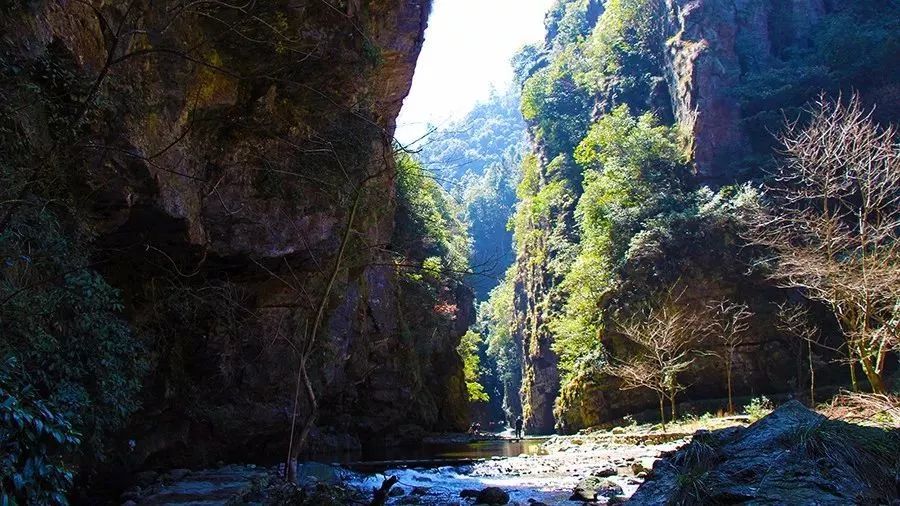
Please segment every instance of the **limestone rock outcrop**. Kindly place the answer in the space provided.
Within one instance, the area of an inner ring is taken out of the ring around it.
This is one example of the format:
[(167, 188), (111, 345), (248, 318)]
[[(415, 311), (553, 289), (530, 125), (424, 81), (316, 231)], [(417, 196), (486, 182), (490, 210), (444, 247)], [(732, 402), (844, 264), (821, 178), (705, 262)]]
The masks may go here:
[[(337, 440), (341, 446), (377, 441), (402, 423), (432, 429), (464, 428), (466, 409), (465, 381), (456, 347), (471, 318), (471, 294), (461, 288), (440, 294), (457, 312), (437, 317), (430, 308), (401, 303), (403, 285), (390, 250), (395, 218), (393, 140), (396, 116), (410, 87), (431, 4), (430, 0), (323, 1), (263, 2), (241, 5), (213, 2), (20, 2), (5, 8), (0, 21), (5, 76), (21, 88), (49, 86), (41, 75), (21, 71), (46, 65), (59, 70), (72, 94), (33, 103), (18, 118), (36, 152), (65, 153), (65, 166), (54, 167), (65, 190), (78, 197), (99, 271), (122, 295), (129, 324), (146, 343), (153, 367), (143, 394), (143, 409), (121, 436), (134, 443), (126, 458), (133, 465), (169, 465), (225, 458), (281, 458), (289, 430), (299, 349), (312, 337), (317, 341), (310, 368), (320, 408), (317, 449)], [(74, 148), (48, 117), (63, 106), (78, 144)], [(310, 337), (320, 306), (324, 308), (318, 334)]]

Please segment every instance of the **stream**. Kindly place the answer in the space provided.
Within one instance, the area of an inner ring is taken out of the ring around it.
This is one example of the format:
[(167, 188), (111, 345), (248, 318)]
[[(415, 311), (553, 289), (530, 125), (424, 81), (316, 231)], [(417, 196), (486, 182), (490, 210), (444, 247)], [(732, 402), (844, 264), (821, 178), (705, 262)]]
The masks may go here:
[[(298, 467), (298, 479), (303, 486), (327, 483), (357, 490), (359, 497), (367, 498), (390, 476), (398, 477), (387, 505), (472, 505), (474, 500), (460, 496), (463, 491), (480, 491), (490, 487), (498, 487), (508, 494), (509, 503), (523, 506), (544, 504), (579, 505), (585, 502), (570, 500), (577, 485), (597, 494), (595, 503), (605, 504), (623, 501), (633, 494), (662, 452), (674, 450), (687, 441), (690, 435), (685, 433), (651, 434), (645, 433), (601, 432), (596, 434), (515, 440), (501, 435), (489, 439), (474, 441), (467, 435), (447, 435), (430, 438), (415, 446), (311, 457)], [(277, 467), (232, 464), (213, 469), (193, 470), (172, 470), (162, 473), (151, 472), (144, 483), (122, 494), (122, 504), (147, 506), (182, 504), (202, 505), (231, 504), (258, 504), (257, 500), (235, 501), (251, 488), (254, 481), (276, 472)]]
[(318, 457), (319, 463), (307, 462), (301, 466), (299, 476), (320, 480), (334, 473), (341, 482), (364, 493), (377, 489), (388, 476), (396, 476), (399, 481), (387, 504), (413, 504), (426, 505), (471, 504), (472, 500), (460, 499), (462, 490), (479, 490), (497, 486), (509, 494), (511, 503), (523, 505), (537, 503), (571, 505), (584, 503), (569, 500), (576, 485), (583, 479), (593, 477), (608, 484), (610, 490), (609, 497), (598, 497), (598, 503), (603, 504), (614, 496), (621, 499), (632, 495), (642, 481), (636, 474), (642, 469), (649, 468), (662, 451), (674, 449), (680, 442), (649, 445), (641, 444), (624, 444), (565, 436), (555, 436), (550, 438), (502, 439), (471, 442), (431, 442), (410, 448), (395, 448), (354, 456)]

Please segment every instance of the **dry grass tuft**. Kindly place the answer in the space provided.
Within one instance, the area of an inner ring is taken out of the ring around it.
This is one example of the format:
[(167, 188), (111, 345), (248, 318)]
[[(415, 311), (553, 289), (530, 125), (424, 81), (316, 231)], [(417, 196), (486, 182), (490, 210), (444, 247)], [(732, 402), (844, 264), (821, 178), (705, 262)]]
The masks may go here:
[(878, 394), (843, 392), (833, 398), (829, 404), (820, 406), (819, 411), (827, 417), (866, 425), (873, 425), (886, 428), (900, 428), (900, 396), (887, 394)]

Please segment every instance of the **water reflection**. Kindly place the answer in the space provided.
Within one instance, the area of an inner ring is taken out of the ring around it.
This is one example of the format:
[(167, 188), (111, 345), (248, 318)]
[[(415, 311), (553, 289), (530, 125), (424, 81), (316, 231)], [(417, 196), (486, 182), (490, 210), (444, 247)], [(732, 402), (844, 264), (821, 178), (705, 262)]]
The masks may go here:
[(539, 453), (540, 445), (548, 438), (537, 437), (521, 439), (502, 439), (468, 442), (424, 442), (417, 445), (383, 448), (368, 448), (360, 452), (317, 455), (310, 456), (309, 460), (326, 463), (335, 463), (343, 465), (364, 464), (375, 464), (379, 462), (390, 462), (392, 466), (404, 461), (409, 461), (410, 465), (427, 466), (429, 461), (434, 461), (434, 466), (446, 465), (450, 463), (461, 463), (496, 457), (512, 457), (524, 454), (533, 455)]

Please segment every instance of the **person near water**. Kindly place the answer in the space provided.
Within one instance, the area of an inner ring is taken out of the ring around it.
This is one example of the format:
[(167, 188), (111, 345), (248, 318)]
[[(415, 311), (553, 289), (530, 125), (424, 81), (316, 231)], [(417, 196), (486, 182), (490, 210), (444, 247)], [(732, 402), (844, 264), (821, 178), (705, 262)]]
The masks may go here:
[(516, 438), (519, 439), (522, 437), (523, 429), (523, 420), (521, 416), (518, 416), (515, 421), (515, 428)]

